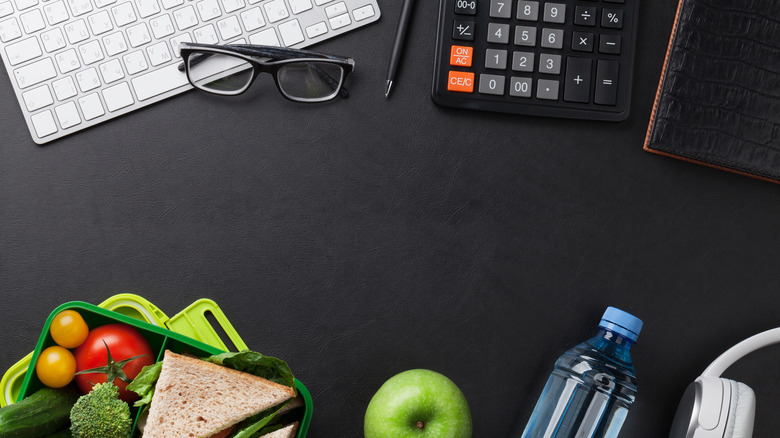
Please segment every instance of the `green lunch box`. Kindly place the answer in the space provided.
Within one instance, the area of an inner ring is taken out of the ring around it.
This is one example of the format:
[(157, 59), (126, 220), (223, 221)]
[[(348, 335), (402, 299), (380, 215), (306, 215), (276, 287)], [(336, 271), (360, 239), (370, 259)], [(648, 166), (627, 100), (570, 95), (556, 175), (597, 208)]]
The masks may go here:
[[(49, 333), (50, 325), (54, 317), (61, 311), (71, 309), (80, 313), (90, 329), (107, 324), (122, 323), (135, 327), (148, 341), (152, 349), (157, 355), (157, 361), (162, 360), (163, 353), (167, 349), (177, 353), (186, 353), (204, 357), (229, 351), (214, 322), (238, 351), (248, 348), (235, 330), (230, 322), (215, 302), (207, 299), (198, 300), (171, 318), (167, 317), (161, 310), (142, 297), (132, 294), (120, 294), (112, 297), (97, 306), (82, 302), (69, 302), (61, 305), (53, 311), (46, 321), (34, 351), (12, 366), (5, 374), (0, 382), (0, 406), (4, 406), (20, 400), (43, 387), (30, 364), (34, 364), (42, 351), (50, 346), (56, 345)], [(304, 412), (301, 418), (297, 438), (305, 438), (311, 420), (313, 406), (309, 390), (296, 378), (296, 388), (304, 403)]]

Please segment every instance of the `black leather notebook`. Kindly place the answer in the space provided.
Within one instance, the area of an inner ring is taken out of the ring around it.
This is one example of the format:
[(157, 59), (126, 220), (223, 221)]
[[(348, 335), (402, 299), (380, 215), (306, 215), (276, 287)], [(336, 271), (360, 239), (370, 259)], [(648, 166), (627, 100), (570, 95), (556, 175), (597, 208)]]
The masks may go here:
[(776, 0), (680, 0), (644, 146), (644, 150), (780, 183), (780, 3)]

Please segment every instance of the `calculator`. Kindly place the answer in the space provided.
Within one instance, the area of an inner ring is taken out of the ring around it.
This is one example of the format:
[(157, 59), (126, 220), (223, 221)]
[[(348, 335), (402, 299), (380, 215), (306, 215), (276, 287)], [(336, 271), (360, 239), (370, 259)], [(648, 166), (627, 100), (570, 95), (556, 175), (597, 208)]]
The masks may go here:
[(440, 0), (440, 7), (432, 95), (434, 101), (441, 106), (529, 115), (610, 121), (626, 120), (629, 111), (639, 0)]

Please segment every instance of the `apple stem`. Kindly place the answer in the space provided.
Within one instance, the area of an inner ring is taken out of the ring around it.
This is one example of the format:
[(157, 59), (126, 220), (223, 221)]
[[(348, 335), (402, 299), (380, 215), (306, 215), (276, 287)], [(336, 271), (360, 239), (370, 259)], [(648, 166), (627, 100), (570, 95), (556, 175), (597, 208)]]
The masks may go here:
[(424, 424), (422, 421), (418, 421), (416, 424), (416, 427), (420, 428), (418, 429), (423, 429), (425, 425)]

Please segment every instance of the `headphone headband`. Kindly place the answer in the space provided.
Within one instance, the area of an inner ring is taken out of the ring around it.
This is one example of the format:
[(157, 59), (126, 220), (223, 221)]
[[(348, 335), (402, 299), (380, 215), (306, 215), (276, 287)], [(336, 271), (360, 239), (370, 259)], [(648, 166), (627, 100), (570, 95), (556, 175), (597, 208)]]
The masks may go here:
[(780, 343), (780, 327), (762, 332), (740, 342), (732, 347), (722, 354), (713, 362), (708, 366), (702, 374), (702, 376), (707, 376), (720, 377), (722, 373), (737, 361), (752, 352), (773, 344)]

